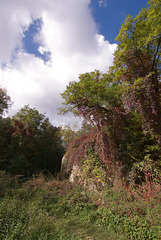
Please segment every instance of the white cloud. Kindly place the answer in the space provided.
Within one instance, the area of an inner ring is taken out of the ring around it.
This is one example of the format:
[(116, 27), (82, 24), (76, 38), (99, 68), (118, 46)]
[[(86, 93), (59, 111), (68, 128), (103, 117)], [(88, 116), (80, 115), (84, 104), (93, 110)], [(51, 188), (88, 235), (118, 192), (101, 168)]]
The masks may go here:
[[(66, 84), (73, 80), (77, 80), (80, 73), (91, 71), (98, 69), (102, 71), (107, 71), (112, 62), (113, 56), (112, 56), (117, 44), (109, 44), (102, 35), (97, 34), (96, 25), (89, 9), (89, 0), (37, 0), (33, 1), (29, 0), (6, 0), (1, 4), (0, 13), (0, 41), (0, 64), (7, 62), (6, 68), (0, 68), (0, 85), (6, 88), (14, 103), (10, 113), (15, 113), (18, 109), (26, 104), (30, 104), (30, 106), (35, 107), (41, 112), (46, 112), (50, 119), (54, 121), (54, 124), (71, 123), (71, 116), (57, 116), (57, 109), (60, 105), (62, 101), (60, 93), (64, 91)], [(51, 56), (51, 60), (49, 64), (45, 64), (42, 59), (36, 58), (35, 55), (26, 53), (22, 46), (23, 31), (29, 27), (33, 20), (38, 18), (42, 19), (43, 23), (41, 31), (35, 38), (44, 45), (38, 49), (42, 54), (50, 50)], [(18, 48), (13, 61), (10, 60), (16, 48)]]

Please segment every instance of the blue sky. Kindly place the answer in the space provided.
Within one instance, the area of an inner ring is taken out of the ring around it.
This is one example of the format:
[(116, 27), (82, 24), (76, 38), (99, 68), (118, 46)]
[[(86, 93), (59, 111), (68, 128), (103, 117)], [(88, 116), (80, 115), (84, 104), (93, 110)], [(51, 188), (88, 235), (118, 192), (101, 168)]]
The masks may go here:
[(78, 81), (79, 74), (93, 71), (97, 69), (103, 72), (107, 72), (113, 61), (113, 54), (117, 47), (115, 39), (124, 20), (128, 14), (134, 16), (148, 3), (144, 0), (58, 0), (6, 0), (4, 1), (0, 0), (1, 5), (0, 12), (0, 86), (6, 89), (12, 100), (13, 104), (9, 113), (11, 115), (15, 114), (20, 108), (27, 104), (43, 113), (45, 112), (54, 125), (70, 124), (80, 120), (76, 120), (69, 114), (61, 117), (57, 113), (57, 109), (61, 106), (62, 100), (60, 95), (65, 89), (67, 85), (70, 81)]
[(39, 51), (38, 50), (42, 43), (35, 41), (34, 36), (40, 32), (43, 24), (43, 23), (41, 19), (36, 19), (36, 21), (35, 19), (24, 33), (24, 36), (22, 40), (23, 44), (23, 48), (25, 49), (27, 53), (33, 54), (37, 57), (43, 59), (44, 62), (48, 62), (50, 59), (50, 52), (48, 51), (46, 51), (42, 53)]
[(147, 0), (110, 0), (102, 1), (102, 3), (100, 7), (99, 8), (98, 0), (92, 0), (91, 4), (90, 5), (92, 9), (92, 12), (99, 29), (100, 33), (106, 37), (104, 38), (110, 42), (110, 43), (114, 43), (115, 39), (119, 32), (119, 30), (127, 15), (129, 14), (133, 17), (135, 17), (141, 9), (141, 8), (145, 8), (147, 4)]

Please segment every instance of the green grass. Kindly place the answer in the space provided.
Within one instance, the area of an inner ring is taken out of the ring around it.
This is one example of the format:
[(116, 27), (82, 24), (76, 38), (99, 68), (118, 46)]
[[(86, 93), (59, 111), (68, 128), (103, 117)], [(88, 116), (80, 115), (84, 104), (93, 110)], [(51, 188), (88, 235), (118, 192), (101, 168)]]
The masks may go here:
[[(27, 196), (25, 197), (21, 192), (16, 196), (5, 197), (1, 202), (0, 219), (0, 239), (13, 239), (17, 240), (22, 239), (28, 240), (29, 239), (50, 239), (92, 239), (111, 239), (112, 234), (107, 230), (94, 224), (89, 221), (81, 214), (77, 214), (78, 208), (75, 213), (72, 208), (73, 207), (65, 206), (61, 197), (56, 204), (56, 199), (47, 191), (45, 192), (48, 196), (46, 200), (44, 199), (45, 193), (42, 189), (34, 193), (32, 197), (30, 194), (31, 199)], [(115, 233), (116, 237), (112, 239), (119, 239)], [(62, 206), (58, 206), (59, 203)]]
[(160, 187), (158, 185), (148, 190), (146, 186), (137, 189), (133, 187), (129, 188), (119, 186), (103, 190), (100, 192), (89, 192), (76, 184), (72, 185), (65, 181), (59, 181), (55, 180), (47, 181), (41, 175), (39, 178), (30, 180), (20, 187), (11, 188), (7, 188), (5, 193), (1, 194), (0, 205), (0, 240), (54, 240), (58, 239), (67, 240), (78, 240), (82, 239), (95, 240), (135, 239), (141, 240), (144, 239), (161, 239), (161, 215), (160, 217), (161, 210), (160, 199), (161, 201)]

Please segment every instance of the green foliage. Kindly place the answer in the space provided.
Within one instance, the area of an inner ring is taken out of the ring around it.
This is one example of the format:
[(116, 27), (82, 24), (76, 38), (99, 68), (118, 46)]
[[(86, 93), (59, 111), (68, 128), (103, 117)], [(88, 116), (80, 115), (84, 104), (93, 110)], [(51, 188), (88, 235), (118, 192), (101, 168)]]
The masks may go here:
[[(36, 110), (28, 107), (30, 106), (26, 106), (20, 110), (13, 118), (13, 122), (15, 127), (16, 128), (12, 138), (13, 139), (13, 143), (17, 149), (17, 152), (20, 153), (20, 152), (24, 155), (18, 160), (16, 156), (16, 160), (20, 165), (24, 160), (26, 163), (26, 171), (33, 173), (37, 172), (41, 170), (46, 170), (52, 173), (59, 171), (60, 167), (61, 161), (64, 151), (62, 144), (60, 132), (59, 128), (53, 127), (48, 118), (45, 117), (45, 115), (41, 114)], [(14, 162), (11, 166), (15, 166)], [(23, 172), (22, 168), (21, 169)]]
[(126, 18), (124, 24), (122, 24), (119, 34), (116, 39), (119, 43), (117, 52), (115, 53), (119, 55), (119, 57), (128, 50), (130, 49), (134, 51), (138, 50), (142, 50), (143, 52), (148, 54), (152, 54), (154, 63), (156, 66), (160, 64), (160, 59), (157, 58), (160, 57), (160, 49), (161, 19), (161, 5), (160, 0), (150, 0), (148, 3), (147, 8), (141, 10), (137, 16), (133, 19), (129, 14)]
[[(84, 121), (88, 121), (91, 125), (87, 136), (83, 135), (78, 139), (75, 132), (75, 141), (67, 148), (67, 153), (73, 164), (76, 162), (81, 164), (82, 159), (86, 157), (88, 146), (94, 146), (93, 152), (94, 156), (99, 155), (100, 166), (104, 163), (107, 168), (111, 168), (110, 174), (118, 174), (117, 164), (119, 164), (122, 177), (126, 178), (128, 181), (132, 181), (140, 183), (145, 180), (145, 171), (137, 166), (141, 161), (146, 162), (147, 150), (149, 148), (154, 149), (151, 152), (151, 157), (154, 163), (155, 160), (157, 164), (153, 164), (153, 171), (155, 172), (160, 171), (158, 158), (160, 152), (156, 137), (152, 140), (151, 133), (143, 131), (143, 122), (140, 115), (133, 109), (127, 109), (125, 104), (123, 107), (122, 98), (122, 85), (119, 85), (116, 81), (113, 85), (110, 75), (102, 75), (98, 72), (90, 73), (80, 76), (80, 82), (72, 82), (63, 95), (63, 98), (66, 99), (67, 111), (72, 111), (77, 109), (77, 114), (83, 117)], [(93, 163), (86, 163), (86, 169)], [(152, 177), (154, 178), (158, 177), (158, 174)], [(97, 90), (93, 91), (98, 88), (98, 97), (97, 95)], [(112, 178), (112, 175), (107, 177)], [(89, 176), (88, 172), (86, 176)], [(84, 173), (84, 178), (86, 178)]]
[(64, 152), (64, 148), (62, 144), (61, 136), (60, 132), (60, 128), (54, 126), (50, 123), (48, 118), (44, 115), (38, 112), (35, 108), (31, 108), (28, 106), (24, 106), (17, 114), (10, 119), (0, 119), (0, 149), (1, 153), (0, 160), (0, 169), (7, 171), (13, 174), (22, 174), (26, 176), (41, 171), (51, 172), (56, 174), (60, 170), (61, 160), (63, 156)]
[(11, 102), (10, 98), (7, 94), (6, 90), (1, 88), (0, 86), (0, 119), (1, 119), (4, 112), (8, 109), (11, 104)]
[[(24, 185), (23, 188), (11, 191), (3, 199), (0, 203), (0, 239), (24, 239), (28, 240), (37, 239), (64, 239), (68, 240), (73, 239), (85, 239), (89, 237), (92, 239), (111, 239), (112, 235), (116, 239), (115, 234), (95, 226), (88, 221), (88, 211), (94, 211), (95, 206), (90, 199), (87, 192), (76, 188), (72, 189), (68, 182), (61, 183), (54, 180), (50, 182), (45, 182), (41, 176), (36, 182), (34, 179)], [(33, 187), (28, 189), (29, 185)]]
[(100, 157), (96, 155), (91, 151), (89, 151), (87, 156), (84, 157), (82, 168), (81, 166), (82, 171), (81, 175), (81, 179), (84, 183), (86, 185), (94, 189), (100, 189), (105, 185), (107, 180), (106, 177), (106, 167), (100, 162), (99, 158)]
[(24, 239), (28, 240), (39, 239), (64, 239), (68, 240), (73, 239), (94, 239), (98, 240), (111, 239), (160, 239), (161, 235), (160, 222), (160, 215), (161, 209), (160, 200), (160, 185), (154, 184), (149, 187), (146, 183), (143, 187), (135, 185), (127, 187), (118, 183), (113, 187), (103, 189), (99, 192), (90, 192), (78, 185), (72, 185), (66, 181), (60, 182), (54, 179), (46, 182), (42, 175), (37, 178), (34, 178), (24, 184), (22, 188), (10, 190), (2, 198), (0, 204), (0, 239)]
[(161, 127), (160, 121), (161, 115), (161, 107), (160, 102), (161, 96), (160, 81), (161, 67), (160, 69), (161, 59), (161, 4), (160, 0), (150, 0), (148, 4), (147, 8), (141, 10), (137, 16), (133, 19), (128, 15), (120, 30), (120, 32), (116, 39), (118, 42), (118, 48), (115, 54), (114, 66), (111, 68), (114, 78), (118, 80), (122, 86), (123, 97), (125, 105), (130, 109), (133, 108), (138, 112), (142, 119), (144, 129), (150, 131), (151, 134), (156, 136), (158, 140), (158, 144), (160, 144), (161, 135), (160, 137)]
[(80, 75), (79, 80), (79, 82), (74, 81), (70, 82), (62, 96), (65, 101), (64, 102), (65, 107), (61, 109), (60, 110), (61, 113), (65, 113), (69, 111), (73, 112), (76, 115), (80, 115), (89, 120), (92, 120), (97, 121), (97, 114), (99, 113), (99, 117), (105, 116), (110, 111), (113, 106), (119, 106), (121, 105), (119, 88), (117, 84), (111, 84), (111, 76), (106, 74), (102, 74), (98, 71), (93, 72)]
[(128, 239), (159, 239), (161, 234), (160, 227), (160, 219), (159, 214), (160, 210), (158, 208), (160, 201), (159, 193), (160, 189), (160, 185), (154, 185), (150, 187), (148, 185), (138, 188), (134, 185), (133, 187), (126, 188), (119, 185), (112, 189), (105, 190), (103, 194), (103, 198), (108, 208), (101, 207), (98, 211), (98, 219), (97, 217), (98, 224), (103, 224), (104, 226), (108, 226), (114, 230), (114, 231), (118, 231), (127, 233)]
[(63, 144), (66, 150), (67, 150), (68, 147), (73, 140), (77, 138), (81, 135), (81, 130), (76, 129), (78, 128), (76, 124), (75, 125), (74, 124), (72, 128), (70, 125), (68, 125), (62, 126), (60, 129), (60, 133), (62, 138)]
[[(141, 163), (148, 166), (151, 165), (151, 177), (154, 176), (154, 172), (158, 172), (160, 167), (160, 135), (161, 129), (160, 120), (161, 116), (160, 95), (160, 75), (161, 33), (161, 2), (157, 0), (155, 1), (149, 1), (147, 8), (141, 10), (139, 14), (133, 19), (129, 16), (126, 18), (125, 22), (122, 26), (119, 34), (117, 38), (118, 42), (119, 42), (118, 49), (115, 54), (114, 76), (117, 79), (119, 79), (122, 86), (123, 96), (124, 102), (127, 108), (131, 109), (134, 108), (139, 114), (143, 122), (142, 127), (146, 130), (145, 132), (144, 144), (144, 159), (143, 161), (140, 155), (140, 163), (135, 164), (141, 167)], [(145, 142), (147, 135), (149, 140)], [(143, 166), (141, 170), (145, 172)], [(157, 173), (155, 175), (155, 177), (159, 177)]]
[(8, 189), (13, 186), (13, 177), (8, 174), (7, 174), (3, 171), (0, 170), (0, 197), (3, 196), (3, 195), (7, 189)]
[(34, 108), (30, 108), (29, 105), (26, 105), (22, 108), (21, 108), (13, 118), (13, 121), (21, 121), (22, 125), (23, 123), (23, 127), (25, 130), (28, 126), (29, 127), (34, 130), (34, 129), (41, 128), (41, 126), (45, 118), (45, 115), (40, 113)]
[[(99, 163), (105, 163), (107, 169), (112, 168), (115, 173), (121, 175), (129, 181), (140, 183), (144, 181), (159, 181), (160, 177), (161, 163), (160, 159), (161, 145), (161, 83), (160, 85), (161, 65), (161, 4), (160, 0), (151, 0), (145, 9), (141, 9), (138, 15), (134, 18), (128, 15), (121, 27), (119, 34), (116, 39), (118, 42), (118, 47), (114, 55), (114, 63), (108, 74), (102, 74), (98, 71), (83, 74), (79, 76), (79, 81), (71, 81), (62, 95), (64, 102), (64, 108), (60, 109), (61, 113), (71, 112), (75, 115), (81, 116), (85, 122), (91, 124), (96, 133), (92, 135), (93, 138), (80, 138), (76, 140), (78, 146), (77, 150), (77, 159), (73, 158), (75, 147), (67, 149), (69, 155), (75, 162), (79, 162), (86, 157), (86, 147), (94, 144), (93, 155), (99, 155)], [(147, 178), (147, 174), (151, 174), (151, 176)], [(86, 163), (87, 169), (90, 164)], [(148, 169), (150, 170), (145, 170), (145, 164)], [(116, 166), (119, 165), (119, 172)], [(84, 141), (84, 145), (81, 141)]]
[(11, 125), (11, 121), (10, 118), (3, 118), (1, 119), (0, 120), (0, 168), (1, 170), (5, 170), (7, 165), (9, 164), (9, 160), (12, 156), (13, 152), (13, 149), (11, 145), (11, 133), (10, 129)]

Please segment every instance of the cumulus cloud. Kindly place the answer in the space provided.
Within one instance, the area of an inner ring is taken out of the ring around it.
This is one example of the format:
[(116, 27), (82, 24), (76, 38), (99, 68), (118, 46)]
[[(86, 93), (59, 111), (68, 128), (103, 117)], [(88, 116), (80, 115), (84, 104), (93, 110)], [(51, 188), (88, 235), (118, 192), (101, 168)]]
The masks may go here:
[[(90, 0), (37, 0), (33, 1), (29, 0), (6, 0), (1, 4), (0, 13), (0, 44), (0, 65), (2, 66), (0, 70), (0, 85), (6, 88), (14, 103), (10, 113), (15, 113), (18, 109), (26, 104), (30, 104), (30, 106), (35, 107), (42, 113), (46, 112), (55, 125), (66, 123), (71, 123), (71, 116), (57, 116), (57, 108), (60, 107), (62, 101), (60, 93), (64, 91), (67, 84), (73, 80), (77, 80), (80, 73), (88, 72), (97, 69), (103, 71), (107, 71), (109, 66), (112, 65), (113, 53), (116, 48), (116, 44), (110, 44), (105, 40), (103, 36), (97, 33), (97, 28), (89, 8)], [(42, 19), (42, 24), (41, 28), (34, 38), (39, 44), (38, 50), (42, 55), (46, 52), (50, 52), (50, 60), (45, 62), (33, 54), (29, 53), (23, 47), (23, 41), (24, 33), (36, 19)]]

